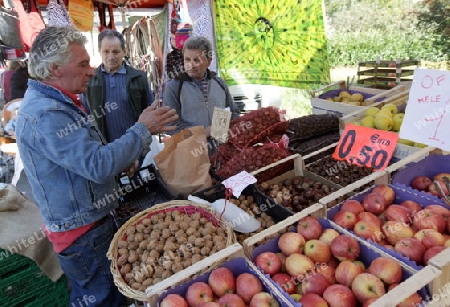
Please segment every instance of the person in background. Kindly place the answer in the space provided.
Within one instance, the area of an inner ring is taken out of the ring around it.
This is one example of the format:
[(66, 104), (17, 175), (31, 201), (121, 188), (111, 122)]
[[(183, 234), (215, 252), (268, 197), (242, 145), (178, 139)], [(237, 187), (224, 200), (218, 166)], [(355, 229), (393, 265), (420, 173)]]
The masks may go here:
[(4, 72), (2, 77), (3, 79), (3, 90), (4, 98), (5, 102), (8, 102), (12, 100), (10, 90), (11, 78), (15, 71), (17, 70), (21, 67), (20, 62), (16, 61), (6, 61), (7, 70)]
[[(125, 39), (121, 33), (112, 29), (105, 29), (98, 35), (98, 48), (102, 59), (102, 63), (95, 71), (95, 75), (90, 81), (87, 92), (83, 95), (82, 99), (89, 112), (93, 115), (98, 126), (108, 142), (114, 141), (116, 139), (121, 137), (126, 131), (130, 127), (137, 121), (139, 114), (154, 101), (154, 96), (150, 89), (147, 77), (145, 72), (135, 69), (123, 61), (126, 53)], [(149, 149), (146, 149), (139, 158), (125, 170), (126, 173), (133, 172), (138, 169)]]
[(181, 73), (167, 83), (163, 95), (163, 104), (176, 110), (179, 118), (175, 124), (177, 128), (169, 133), (174, 134), (186, 128), (196, 126), (203, 126), (207, 137), (211, 147), (215, 147), (210, 137), (213, 113), (215, 107), (222, 109), (228, 108), (232, 113), (232, 119), (239, 117), (239, 111), (224, 80), (218, 77), (216, 73), (208, 69), (212, 60), (212, 48), (211, 43), (206, 37), (200, 36), (192, 36), (185, 41), (183, 48), (183, 59), (185, 72)]
[(19, 99), (19, 98), (23, 98), (25, 93), (27, 89), (27, 85), (29, 77), (28, 70), (28, 63), (26, 59), (24, 62), (20, 62), (20, 67), (12, 74), (10, 84), (10, 100)]
[(120, 138), (108, 143), (91, 116), (87, 114), (77, 95), (86, 92), (90, 80), (94, 75), (94, 70), (90, 65), (90, 58), (85, 46), (87, 39), (83, 34), (71, 27), (47, 27), (38, 34), (32, 46), (29, 56), (29, 72), (33, 79), (29, 80), (28, 88), (19, 111), (16, 126), (16, 133), (18, 148), (23, 160), (24, 169), (32, 188), (33, 195), (45, 222), (44, 231), (53, 245), (64, 273), (69, 278), (71, 290), (70, 299), (70, 306), (92, 306), (110, 307), (121, 306), (122, 296), (114, 284), (106, 254), (116, 229), (110, 211), (117, 206), (117, 185), (115, 177), (119, 172), (137, 159), (145, 148), (149, 147), (153, 135), (176, 129), (172, 124), (178, 117), (175, 111), (167, 107), (158, 108), (156, 102), (147, 108), (138, 116), (137, 121)]
[(102, 59), (102, 63), (95, 71), (95, 75), (90, 80), (87, 92), (84, 94), (84, 98), (90, 111), (94, 116), (99, 128), (109, 143), (121, 137), (126, 131), (130, 127), (136, 122), (143, 110), (153, 103), (154, 96), (150, 89), (147, 77), (144, 71), (137, 70), (124, 62), (124, 58), (126, 54), (125, 40), (122, 34), (115, 30), (105, 29), (98, 35), (98, 48)]

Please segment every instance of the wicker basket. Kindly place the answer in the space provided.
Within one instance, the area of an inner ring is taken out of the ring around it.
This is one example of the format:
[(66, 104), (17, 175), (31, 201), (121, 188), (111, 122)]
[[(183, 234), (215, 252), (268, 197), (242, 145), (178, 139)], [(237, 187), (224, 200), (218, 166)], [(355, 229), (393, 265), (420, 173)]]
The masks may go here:
[[(132, 289), (125, 281), (120, 272), (120, 267), (118, 264), (118, 243), (126, 234), (126, 230), (129, 226), (139, 224), (141, 220), (162, 212), (177, 211), (190, 215), (195, 213), (199, 213), (213, 223), (216, 227), (220, 227), (224, 229), (227, 235), (226, 246), (229, 246), (236, 243), (236, 236), (230, 224), (225, 222), (210, 206), (195, 203), (185, 200), (172, 200), (172, 201), (161, 203), (139, 213), (127, 221), (115, 234), (108, 251), (107, 256), (111, 261), (111, 271), (116, 285), (121, 293), (127, 297), (141, 301), (146, 301), (148, 297), (146, 295), (143, 291)], [(186, 275), (183, 270), (172, 275), (171, 277), (181, 276)], [(211, 265), (199, 273), (200, 274), (211, 268)], [(190, 278), (193, 276), (186, 276), (186, 278)], [(215, 264), (219, 265), (220, 263)]]

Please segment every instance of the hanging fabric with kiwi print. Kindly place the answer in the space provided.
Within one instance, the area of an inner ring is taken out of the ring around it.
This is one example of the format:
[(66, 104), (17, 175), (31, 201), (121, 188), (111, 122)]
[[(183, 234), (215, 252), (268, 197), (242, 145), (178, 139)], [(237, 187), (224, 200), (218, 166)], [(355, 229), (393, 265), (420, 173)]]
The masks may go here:
[(215, 0), (215, 24), (218, 64), (221, 77), (225, 79), (228, 85), (245, 84), (256, 84), (275, 85), (287, 87), (309, 89), (312, 85), (330, 83), (330, 76), (324, 23), (322, 7), (322, 0)]

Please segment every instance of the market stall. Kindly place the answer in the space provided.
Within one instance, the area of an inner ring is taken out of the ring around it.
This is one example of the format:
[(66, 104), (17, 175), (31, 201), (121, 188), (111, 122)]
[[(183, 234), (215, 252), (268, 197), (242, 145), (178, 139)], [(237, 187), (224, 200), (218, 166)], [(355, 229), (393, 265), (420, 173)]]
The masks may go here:
[[(341, 81), (328, 84), (311, 93), (312, 114), (297, 118), (287, 118), (283, 109), (268, 107), (249, 112), (231, 122), (215, 154), (210, 157), (196, 147), (187, 147), (181, 161), (188, 161), (188, 150), (196, 158), (190, 163), (162, 163), (161, 155), (155, 157), (152, 165), (139, 170), (139, 181), (146, 183), (136, 188), (127, 176), (120, 178), (121, 189), (133, 191), (120, 197), (120, 207), (112, 213), (118, 228), (107, 254), (116, 286), (128, 298), (152, 307), (183, 306), (312, 306), (448, 306), (450, 226), (450, 175), (448, 149), (447, 114), (449, 72), (417, 69), (411, 87), (400, 85), (383, 90), (357, 86)], [(0, 270), (1, 291), (10, 295), (0, 301), (0, 306), (21, 306), (23, 300), (42, 307), (50, 300), (67, 300), (67, 288), (49, 242), (39, 232), (42, 224), (37, 207), (19, 194), (12, 198), (3, 197), (9, 206), (9, 211), (2, 212), (0, 253), (10, 251)], [(177, 49), (170, 46), (169, 21), (176, 6), (164, 4), (162, 13), (138, 19), (125, 30), (132, 65), (148, 72), (152, 87), (159, 98), (168, 77), (167, 56)], [(212, 7), (206, 8), (211, 16), (195, 13), (205, 9), (205, 2), (191, 0), (188, 4), (194, 32), (213, 36), (212, 27), (199, 27), (196, 21), (211, 25)], [(308, 66), (308, 76), (320, 76), (314, 80), (296, 76), (293, 67), (288, 79), (278, 80), (281, 84), (300, 84), (327, 80), (326, 63), (320, 61), (320, 68)], [(263, 30), (260, 23), (252, 30), (264, 32), (264, 44), (270, 35), (284, 29), (284, 25), (273, 26), (268, 19)], [(214, 54), (221, 59), (224, 54), (224, 28)], [(270, 71), (257, 81), (268, 82), (278, 76), (276, 71)], [(105, 2), (115, 8), (134, 5), (134, 2)], [(239, 78), (257, 79), (256, 73), (245, 70)], [(190, 130), (179, 140), (188, 141), (196, 131)], [(32, 266), (16, 255), (26, 256), (38, 266)], [(37, 280), (44, 273), (53, 283)], [(34, 242), (24, 249), (24, 237)], [(220, 132), (221, 120), (216, 120), (213, 125)], [(228, 65), (224, 74), (234, 78)], [(319, 32), (314, 42), (319, 45), (322, 37)], [(255, 59), (245, 59), (243, 66)], [(13, 209), (11, 198), (18, 203)]]

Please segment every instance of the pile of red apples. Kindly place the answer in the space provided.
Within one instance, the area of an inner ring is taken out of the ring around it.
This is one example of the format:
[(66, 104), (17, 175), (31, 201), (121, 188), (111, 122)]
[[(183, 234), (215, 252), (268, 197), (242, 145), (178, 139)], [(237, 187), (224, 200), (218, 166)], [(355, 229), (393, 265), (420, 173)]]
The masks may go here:
[(235, 277), (233, 273), (229, 268), (222, 266), (211, 271), (209, 276), (207, 282), (195, 282), (189, 286), (184, 297), (178, 294), (169, 294), (160, 303), (160, 307), (257, 307), (279, 307), (280, 305), (276, 299), (269, 293), (265, 291), (262, 283), (260, 279), (251, 273), (242, 273)]
[(450, 195), (449, 191), (444, 182), (444, 178), (450, 179), (450, 173), (440, 173), (435, 175), (431, 178), (427, 176), (422, 175), (414, 177), (410, 184), (410, 186), (414, 189), (425, 192), (438, 197), (443, 198), (438, 188), (438, 185), (446, 196)]
[(332, 220), (338, 225), (351, 231), (370, 242), (376, 243), (388, 249), (392, 249), (420, 265), (427, 265), (430, 259), (450, 245), (450, 210), (438, 204), (433, 204), (423, 207), (414, 200), (404, 200), (398, 204), (394, 203), (396, 191), (387, 185), (378, 185), (360, 201), (351, 199), (344, 202)]
[[(308, 216), (299, 221), (297, 225), (297, 231), (287, 232), (279, 237), (278, 246), (281, 252), (274, 252), (268, 251), (261, 253), (254, 258), (255, 264), (287, 293), (294, 301), (299, 302), (305, 307), (347, 307), (368, 306), (401, 282), (403, 273), (401, 267), (396, 259), (388, 257), (379, 257), (372, 261), (367, 267), (360, 257), (360, 246), (358, 242), (353, 236), (342, 234), (331, 228), (323, 228), (316, 218)], [(414, 293), (398, 306), (413, 306), (410, 304), (421, 303), (421, 297), (418, 293)]]

